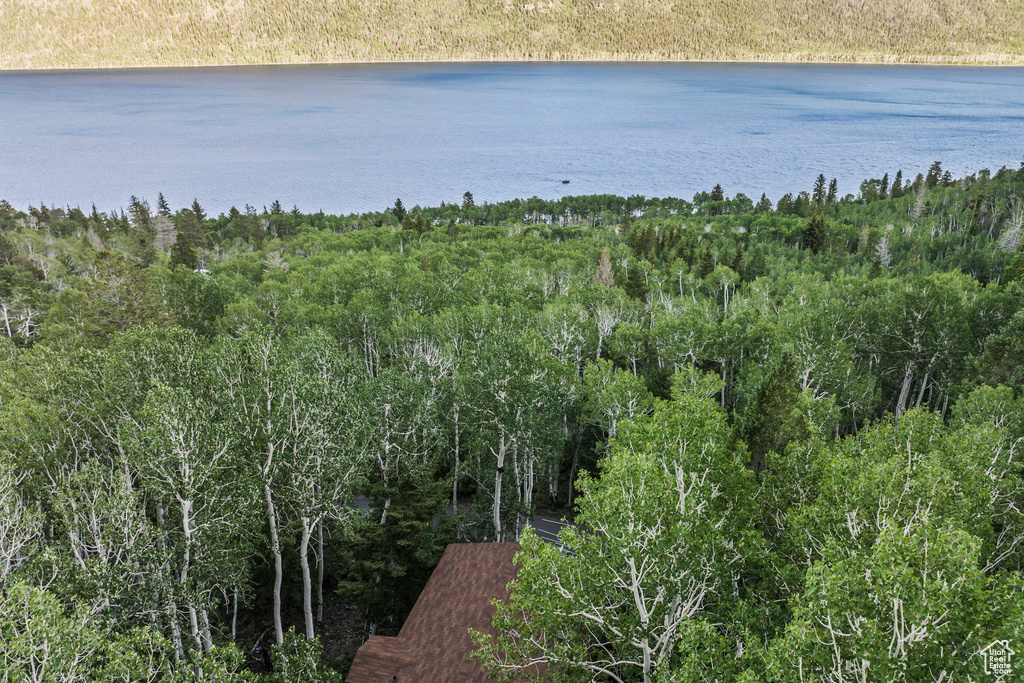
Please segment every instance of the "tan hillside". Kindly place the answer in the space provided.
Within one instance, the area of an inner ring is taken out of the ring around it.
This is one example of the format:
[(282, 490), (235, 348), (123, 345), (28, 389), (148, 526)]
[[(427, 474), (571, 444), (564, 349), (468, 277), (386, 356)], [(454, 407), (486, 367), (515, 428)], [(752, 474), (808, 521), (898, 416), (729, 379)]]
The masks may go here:
[(743, 60), (1024, 64), (1024, 0), (303, 0), (0, 0), (0, 69), (14, 69), (424, 60)]

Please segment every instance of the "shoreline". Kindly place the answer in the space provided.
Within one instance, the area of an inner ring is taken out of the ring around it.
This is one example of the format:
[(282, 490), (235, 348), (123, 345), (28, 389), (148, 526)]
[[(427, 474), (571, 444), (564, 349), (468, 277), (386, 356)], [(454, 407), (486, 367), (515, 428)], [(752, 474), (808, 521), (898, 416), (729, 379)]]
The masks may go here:
[(411, 59), (376, 60), (303, 61), (170, 64), (41, 67), (35, 68), (0, 68), (0, 74), (23, 74), (194, 69), (228, 69), (241, 68), (335, 66), (433, 65), (530, 64), (592, 64), (621, 65), (632, 64), (655, 65), (659, 64), (674, 65), (760, 65), (855, 66), (945, 67), (978, 68), (1024, 68), (1024, 55), (1014, 55), (1010, 59), (995, 61), (942, 61), (937, 59), (931, 61), (894, 59), (890, 60), (868, 59), (863, 60), (815, 59), (651, 59), (638, 58), (604, 59)]

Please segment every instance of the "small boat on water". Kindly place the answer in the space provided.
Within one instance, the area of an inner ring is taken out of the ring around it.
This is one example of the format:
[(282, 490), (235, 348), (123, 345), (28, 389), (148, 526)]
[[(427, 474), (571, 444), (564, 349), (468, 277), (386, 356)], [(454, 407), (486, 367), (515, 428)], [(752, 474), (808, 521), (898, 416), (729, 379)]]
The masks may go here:
[(570, 182), (570, 180), (564, 179), (560, 182), (562, 182), (562, 184), (569, 184)]

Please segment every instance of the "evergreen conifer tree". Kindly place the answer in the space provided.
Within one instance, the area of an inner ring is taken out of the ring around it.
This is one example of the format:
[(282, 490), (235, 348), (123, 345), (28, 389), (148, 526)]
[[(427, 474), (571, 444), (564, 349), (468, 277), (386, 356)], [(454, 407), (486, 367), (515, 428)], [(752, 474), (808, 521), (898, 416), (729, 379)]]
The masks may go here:
[(827, 234), (824, 217), (819, 214), (815, 214), (809, 221), (804, 231), (804, 235), (803, 244), (805, 248), (810, 249), (812, 253), (817, 254), (826, 246)]
[(785, 353), (774, 365), (758, 391), (754, 400), (748, 407), (738, 425), (751, 453), (750, 467), (757, 473), (764, 469), (767, 455), (772, 452), (781, 454), (789, 442), (806, 437), (809, 431), (805, 418), (796, 411), (799, 394), (797, 386), (797, 366), (791, 354)]
[(625, 287), (626, 294), (633, 299), (640, 301), (646, 300), (649, 291), (646, 284), (644, 274), (640, 267), (634, 267), (629, 270)]
[(404, 220), (407, 214), (407, 212), (400, 198), (398, 198), (395, 203), (392, 209), (392, 213), (401, 225)]
[(812, 197), (813, 203), (820, 206), (826, 201), (826, 188), (827, 182), (824, 174), (819, 174), (814, 185)]
[(746, 265), (742, 274), (744, 281), (749, 282), (767, 274), (767, 264), (761, 246), (755, 247), (752, 255)]
[(704, 279), (714, 271), (715, 265), (714, 259), (709, 246), (705, 245), (700, 254), (698, 276), (702, 279)]
[(170, 260), (170, 266), (173, 268), (178, 265), (182, 265), (191, 270), (198, 269), (198, 257), (188, 237), (179, 232), (176, 240), (171, 249)]

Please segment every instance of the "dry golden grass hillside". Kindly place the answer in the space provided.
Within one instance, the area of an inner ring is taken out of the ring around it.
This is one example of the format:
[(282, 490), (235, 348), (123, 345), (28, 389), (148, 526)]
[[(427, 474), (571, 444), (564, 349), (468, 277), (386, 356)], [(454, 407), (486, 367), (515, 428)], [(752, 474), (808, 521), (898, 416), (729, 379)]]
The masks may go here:
[(1024, 64), (1024, 0), (0, 0), (0, 69), (14, 69), (421, 60), (745, 60)]

